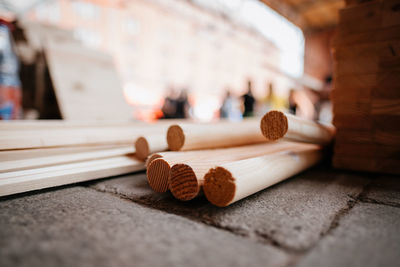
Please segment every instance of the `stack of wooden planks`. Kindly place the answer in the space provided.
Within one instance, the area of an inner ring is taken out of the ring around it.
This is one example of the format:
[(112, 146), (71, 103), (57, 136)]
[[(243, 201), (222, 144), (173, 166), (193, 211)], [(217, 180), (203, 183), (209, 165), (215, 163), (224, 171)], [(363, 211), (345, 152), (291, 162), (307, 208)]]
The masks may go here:
[(8, 195), (45, 188), (119, 175), (135, 171), (144, 170), (144, 162), (136, 158), (134, 145), (135, 139), (142, 135), (165, 134), (170, 122), (162, 122), (155, 124), (148, 124), (136, 122), (81, 122), (55, 121), (7, 122), (0, 122), (0, 196)]
[(340, 11), (339, 18), (339, 24), (333, 45), (334, 65), (334, 88), (332, 94), (334, 117), (334, 124), (337, 130), (333, 162), (335, 167), (349, 169), (400, 174), (400, 56), (400, 0), (390, 0), (360, 1), (347, 1), (348, 7)]
[[(270, 111), (261, 119), (250, 119), (239, 122), (223, 122), (204, 124), (193, 124), (183, 123), (170, 126), (167, 132), (167, 141), (170, 152), (161, 152), (150, 155), (146, 162), (148, 183), (155, 192), (165, 192), (169, 190), (175, 198), (185, 201), (193, 199), (203, 193), (210, 202), (218, 206), (227, 206), (241, 199), (279, 182), (304, 170), (320, 161), (322, 157), (322, 147), (331, 142), (335, 132), (334, 127), (302, 119), (276, 111)], [(152, 141), (156, 144), (163, 142), (155, 138), (139, 141), (148, 145), (136, 146), (138, 151), (142, 148), (148, 153), (155, 152), (150, 149)]]

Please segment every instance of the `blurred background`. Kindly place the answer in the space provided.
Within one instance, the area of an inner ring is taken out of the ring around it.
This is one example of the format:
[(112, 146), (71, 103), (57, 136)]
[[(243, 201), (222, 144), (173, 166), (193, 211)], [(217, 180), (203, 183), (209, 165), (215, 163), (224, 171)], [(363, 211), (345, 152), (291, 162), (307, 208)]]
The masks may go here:
[[(0, 119), (139, 120), (150, 121), (172, 118), (187, 118), (206, 121), (222, 118), (238, 120), (248, 116), (259, 116), (271, 109), (278, 109), (307, 118), (330, 122), (332, 117), (329, 96), (332, 77), (332, 61), (329, 46), (338, 14), (329, 10), (342, 7), (342, 1), (316, 1), (325, 5), (315, 5), (313, 1), (288, 1), (230, 0), (0, 0), (1, 22), (0, 26), (1, 72)], [(294, 6), (299, 2), (297, 15), (292, 15), (283, 9), (283, 3)]]

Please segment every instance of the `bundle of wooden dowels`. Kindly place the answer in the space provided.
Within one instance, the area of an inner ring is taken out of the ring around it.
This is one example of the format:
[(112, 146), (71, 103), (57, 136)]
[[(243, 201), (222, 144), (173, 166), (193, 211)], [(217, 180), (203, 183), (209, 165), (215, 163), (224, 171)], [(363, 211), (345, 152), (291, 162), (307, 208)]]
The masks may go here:
[(170, 126), (167, 132), (167, 144), (171, 151), (155, 153), (165, 139), (161, 135), (138, 139), (136, 143), (137, 152), (144, 156), (150, 154), (146, 162), (148, 183), (155, 192), (165, 192), (170, 190), (175, 198), (185, 201), (193, 199), (204, 192), (207, 199), (215, 205), (223, 207), (228, 205), (290, 177), (306, 169), (320, 161), (323, 155), (322, 151), (323, 147), (331, 142), (335, 132), (332, 126), (306, 120), (277, 111), (270, 111), (261, 119), (247, 119), (240, 122), (222, 122), (207, 124), (191, 124), (183, 123)]
[[(140, 135), (155, 136), (161, 133), (164, 137), (170, 122), (162, 122), (155, 124), (149, 124), (133, 122), (79, 122), (57, 121), (31, 121), (7, 122), (0, 122), (0, 196), (8, 195), (45, 188), (124, 174), (145, 169), (144, 162), (135, 156), (135, 141)], [(152, 147), (158, 150), (165, 150), (167, 147)]]
[(333, 122), (337, 129), (337, 133), (334, 150), (333, 165), (338, 168), (396, 174), (400, 174), (400, 56), (400, 29), (399, 0), (379, 0), (369, 1), (353, 0), (347, 2), (348, 6), (339, 12), (339, 23), (333, 45), (334, 67), (334, 88), (332, 92), (332, 97), (334, 116)]

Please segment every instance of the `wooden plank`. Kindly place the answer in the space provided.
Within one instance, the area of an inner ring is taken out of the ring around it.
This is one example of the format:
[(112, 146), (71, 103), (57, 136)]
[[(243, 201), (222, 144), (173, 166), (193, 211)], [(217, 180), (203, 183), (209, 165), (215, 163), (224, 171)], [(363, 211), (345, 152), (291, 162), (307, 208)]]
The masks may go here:
[(381, 28), (382, 14), (382, 5), (381, 1), (377, 0), (360, 5), (350, 7), (339, 10), (339, 22), (338, 26), (340, 30), (346, 33), (353, 33), (366, 31), (371, 30), (375, 30)]
[(119, 81), (112, 59), (109, 55), (83, 47), (79, 45), (70, 43), (59, 43), (47, 42), (45, 48), (45, 53), (48, 64), (51, 77), (63, 119), (84, 120), (112, 120), (114, 119), (127, 121), (132, 119), (132, 109), (126, 102), (123, 95), (122, 87)]
[(373, 115), (359, 116), (352, 114), (334, 114), (333, 123), (337, 129), (342, 130), (352, 129), (364, 131), (366, 130), (379, 129), (383, 131), (387, 131), (392, 132), (398, 130), (400, 123), (400, 116), (396, 115), (386, 114)]
[[(384, 94), (384, 92), (388, 91), (388, 97), (391, 97), (393, 95), (398, 95), (398, 91), (400, 88), (400, 71), (390, 71), (382, 73), (360, 74), (353, 74), (338, 76), (335, 73), (334, 78), (334, 87), (338, 89), (342, 88), (347, 89), (353, 90), (353, 88), (367, 88), (373, 92)], [(374, 90), (370, 89), (374, 87)]]
[(356, 116), (379, 115), (386, 115), (386, 114), (394, 116), (400, 116), (400, 99), (395, 99), (397, 98), (391, 99), (373, 98), (369, 100), (360, 100), (348, 99), (344, 102), (345, 101), (333, 101), (334, 105), (333, 106), (333, 110), (334, 114), (338, 115), (345, 114), (350, 114)]
[(352, 59), (343, 60), (334, 62), (334, 71), (335, 75), (339, 77), (343, 75), (358, 74), (371, 74), (389, 72), (396, 71), (400, 71), (400, 54), (389, 59), (383, 59), (376, 56), (372, 56), (368, 58), (360, 58), (356, 60)]
[(346, 157), (358, 157), (381, 158), (400, 158), (400, 146), (390, 146), (382, 145), (374, 143), (336, 143), (334, 149), (335, 156)]
[(390, 41), (373, 43), (369, 43), (350, 45), (343, 46), (337, 47), (333, 49), (333, 55), (334, 59), (338, 61), (351, 59), (354, 60), (361, 58), (371, 58), (377, 57), (381, 59), (391, 59), (397, 55), (400, 55), (400, 40), (394, 40)]
[(378, 172), (392, 174), (400, 174), (400, 161), (398, 158), (378, 159), (373, 158), (351, 157), (344, 157), (335, 155), (333, 159), (333, 164), (334, 168), (347, 169), (359, 171)]
[(388, 41), (395, 40), (400, 40), (400, 26), (394, 26), (387, 28), (382, 28), (378, 30), (373, 29), (369, 29), (368, 31), (360, 33), (355, 33), (349, 34), (345, 32), (340, 28), (338, 28), (336, 33), (332, 40), (332, 46), (335, 47), (351, 45), (357, 44), (368, 43)]
[(348, 33), (353, 33), (364, 32), (374, 30), (378, 30), (382, 28), (386, 28), (400, 25), (399, 13), (398, 6), (400, 2), (399, 0), (387, 0), (383, 1), (377, 0), (363, 4), (354, 6), (347, 8), (341, 9), (339, 12), (339, 22), (338, 26), (341, 32)]
[(24, 174), (20, 171), (19, 173), (9, 173), (9, 176), (0, 178), (0, 196), (9, 195), (24, 192), (74, 183), (102, 178), (124, 174), (145, 169), (144, 168), (144, 163), (129, 156), (122, 156), (112, 158), (60, 165), (51, 167), (46, 167), (41, 170), (37, 170), (36, 173)]
[[(135, 150), (132, 144), (131, 146), (103, 148), (105, 147), (96, 147), (90, 150), (80, 150), (75, 148), (72, 153), (68, 153), (68, 149), (63, 148), (61, 149), (54, 149), (57, 151), (50, 151), (53, 149), (39, 149), (41, 156), (33, 156), (32, 153), (20, 153), (23, 152), (33, 152), (29, 150), (18, 151), (16, 152), (23, 156), (30, 156), (30, 158), (7, 159), (3, 161), (0, 162), (0, 173), (29, 169), (68, 163), (105, 158), (109, 157), (118, 156), (129, 154), (133, 154)], [(13, 152), (1, 152), (0, 156), (7, 158), (7, 155)], [(39, 154), (37, 150), (35, 154)]]
[[(400, 130), (396, 129), (396, 130), (391, 131), (376, 129), (369, 131), (356, 130), (338, 129), (336, 135), (336, 143), (373, 143), (391, 146), (400, 146)], [(394, 126), (397, 128), (399, 126)]]

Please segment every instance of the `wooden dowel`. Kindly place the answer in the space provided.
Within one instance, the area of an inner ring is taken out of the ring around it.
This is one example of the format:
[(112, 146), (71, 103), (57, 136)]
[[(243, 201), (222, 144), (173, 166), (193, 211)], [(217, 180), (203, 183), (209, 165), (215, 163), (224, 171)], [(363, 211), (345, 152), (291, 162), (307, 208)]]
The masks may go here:
[(277, 111), (273, 110), (266, 113), (261, 120), (260, 128), (262, 133), (268, 141), (273, 141), (284, 137), (296, 141), (320, 144), (326, 144), (331, 142), (335, 133), (335, 128), (331, 125), (323, 124), (309, 120), (304, 119)]
[(149, 155), (153, 153), (165, 151), (168, 149), (168, 145), (166, 140), (165, 133), (161, 133), (163, 134), (150, 134), (144, 137), (144, 136), (139, 137), (136, 141), (135, 144), (136, 153), (136, 157), (141, 160), (146, 160)]
[(215, 123), (203, 124), (177, 124), (170, 126), (167, 132), (167, 140), (170, 151), (183, 151), (214, 148), (228, 147), (251, 144), (265, 142), (265, 140), (259, 130), (259, 119), (246, 119), (240, 122), (228, 122), (224, 121)]
[(186, 157), (191, 155), (194, 151), (184, 152), (167, 152), (152, 154), (146, 162), (146, 173), (148, 182), (150, 186), (154, 191), (162, 193), (168, 191), (169, 187), (168, 182), (168, 178), (171, 166), (177, 162), (184, 159)]
[(10, 161), (27, 159), (31, 159), (41, 157), (55, 156), (69, 154), (98, 151), (99, 150), (105, 149), (120, 148), (125, 146), (115, 145), (102, 145), (98, 146), (74, 146), (68, 147), (46, 148), (28, 149), (10, 150), (6, 150), (0, 151), (0, 162), (6, 161)]
[(140, 136), (158, 134), (165, 134), (169, 124), (164, 123), (160, 124), (145, 124), (141, 123), (136, 127), (106, 127), (102, 128), (96, 127), (60, 128), (54, 128), (34, 129), (25, 131), (19, 130), (9, 130), (0, 131), (0, 150), (26, 149), (35, 148), (70, 146), (86, 145), (118, 145), (133, 144), (136, 139)]
[[(61, 152), (60, 154), (52, 155), (54, 149), (45, 149), (40, 151), (43, 153), (49, 153), (45, 156), (34, 157), (25, 159), (7, 160), (0, 162), (0, 173), (7, 172), (22, 170), (32, 168), (37, 168), (59, 164), (63, 164), (68, 163), (77, 162), (85, 160), (91, 160), (104, 158), (123, 155), (135, 153), (135, 149), (131, 146), (126, 146), (124, 147), (119, 147), (96, 149), (92, 149), (92, 151), (85, 151), (72, 153), (68, 153), (68, 149), (56, 149), (55, 153), (56, 152)], [(39, 151), (34, 151), (24, 150), (18, 152), (35, 152), (39, 155)], [(6, 154), (8, 152), (1, 152)], [(65, 150), (65, 153), (61, 153)]]
[[(166, 152), (154, 154), (150, 156), (147, 167), (147, 177), (150, 187), (157, 192), (165, 192), (170, 188), (169, 179), (171, 167), (176, 164), (198, 164), (213, 163), (217, 160), (223, 161), (230, 160), (230, 161), (258, 155), (262, 155), (270, 150), (280, 146), (293, 146), (286, 142), (274, 142), (272, 143), (268, 143), (220, 149), (196, 150), (192, 151), (176, 152)], [(177, 192), (181, 190), (179, 186), (175, 185), (173, 189)], [(197, 182), (197, 176), (195, 176), (196, 184), (201, 184), (201, 181)], [(181, 183), (178, 180), (177, 183)], [(173, 182), (175, 184), (175, 179)]]
[(322, 159), (322, 152), (319, 146), (313, 144), (313, 147), (305, 150), (295, 152), (291, 151), (280, 152), (264, 156), (223, 164), (212, 169), (206, 174), (203, 188), (206, 198), (213, 204), (220, 207), (224, 207), (277, 183), (298, 173), (314, 165)]
[(128, 156), (120, 156), (111, 158), (77, 163), (65, 164), (37, 169), (34, 173), (31, 173), (24, 171), (9, 173), (8, 177), (4, 177), (0, 179), (0, 196), (8, 195), (35, 190), (74, 183), (124, 174), (136, 171), (143, 170), (144, 166), (143, 162)]
[(168, 182), (170, 191), (177, 199), (185, 201), (195, 198), (199, 193), (204, 182), (204, 176), (209, 170), (217, 165), (249, 158), (261, 156), (286, 150), (300, 150), (309, 148), (311, 144), (307, 144), (279, 141), (281, 142), (274, 142), (265, 144), (253, 145), (241, 147), (225, 149), (219, 154), (213, 155), (204, 159), (195, 158), (183, 159), (178, 164), (174, 164), (171, 168)]

